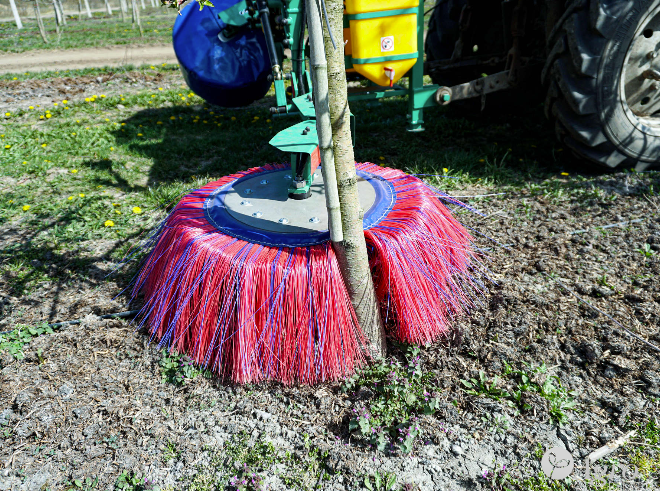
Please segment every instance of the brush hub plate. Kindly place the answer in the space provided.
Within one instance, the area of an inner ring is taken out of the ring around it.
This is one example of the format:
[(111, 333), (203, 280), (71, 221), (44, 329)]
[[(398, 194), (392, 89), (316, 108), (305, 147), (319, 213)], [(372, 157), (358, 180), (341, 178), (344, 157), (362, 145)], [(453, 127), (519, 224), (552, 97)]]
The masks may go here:
[[(303, 200), (296, 200), (288, 197), (288, 190), (292, 183), (292, 169), (279, 169), (260, 172), (242, 177), (219, 188), (207, 198), (204, 207), (205, 215), (209, 222), (222, 232), (249, 242), (278, 247), (297, 247), (319, 244), (329, 241), (328, 221), (323, 178), (320, 168), (316, 170), (311, 188), (311, 196)], [(364, 228), (367, 229), (379, 222), (390, 212), (395, 200), (394, 186), (388, 181), (371, 173), (357, 171), (360, 205), (364, 212)]]

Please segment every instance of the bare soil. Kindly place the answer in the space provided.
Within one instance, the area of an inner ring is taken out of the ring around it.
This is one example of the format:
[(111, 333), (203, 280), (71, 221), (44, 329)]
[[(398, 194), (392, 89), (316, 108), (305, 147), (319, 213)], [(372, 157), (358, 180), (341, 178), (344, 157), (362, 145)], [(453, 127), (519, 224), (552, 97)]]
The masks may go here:
[(88, 49), (48, 50), (38, 50), (17, 54), (3, 54), (0, 58), (0, 73), (19, 73), (27, 71), (33, 72), (38, 71), (49, 71), (111, 66), (117, 66), (151, 64), (176, 63), (176, 58), (172, 45), (170, 43), (162, 45), (136, 46), (113, 46)]
[[(122, 281), (101, 279), (113, 266), (105, 254), (114, 244), (103, 244), (88, 252), (98, 275), (86, 281), (46, 286), (26, 297), (0, 296), (7, 323), (83, 317), (83, 323), (34, 339), (21, 362), (3, 354), (0, 389), (0, 419), (9, 430), (0, 444), (0, 489), (66, 489), (65, 483), (91, 476), (99, 478), (99, 489), (112, 489), (120, 472), (133, 469), (162, 488), (186, 489), (201, 475), (216, 473), (227, 441), (244, 430), (252, 443), (264, 438), (303, 461), (314, 447), (328, 453), (322, 462), (331, 476), (322, 489), (361, 489), (364, 474), (395, 472), (399, 483), (415, 483), (423, 490), (491, 489), (481, 477), (483, 470), (504, 464), (521, 478), (533, 476), (541, 469), (536, 449), (563, 446), (574, 454), (578, 467), (572, 489), (589, 489), (581, 476), (585, 455), (660, 412), (660, 355), (559, 287), (553, 277), (651, 343), (660, 346), (660, 199), (645, 194), (651, 185), (660, 187), (659, 175), (622, 173), (586, 178), (582, 185), (602, 193), (567, 204), (523, 190), (487, 199), (469, 200), (483, 215), (456, 210), (461, 220), (479, 232), (478, 245), (489, 250), (492, 283), (481, 307), (457, 323), (452, 338), (423, 348), (424, 370), (432, 372), (442, 400), (437, 415), (419, 418), (424, 436), (410, 455), (376, 453), (348, 431), (351, 409), (371, 398), (368, 386), (354, 393), (344, 393), (339, 382), (315, 387), (285, 387), (275, 384), (233, 386), (201, 376), (181, 388), (160, 381), (159, 352), (146, 334), (124, 320), (100, 320), (97, 315), (126, 309), (112, 299), (125, 285)], [(503, 372), (505, 361), (517, 366), (546, 364), (578, 401), (576, 411), (567, 410), (568, 422), (560, 427), (548, 417), (548, 401), (532, 393), (525, 395), (530, 408), (520, 414), (502, 402), (466, 394), (460, 381), (484, 371), (490, 378)], [(652, 478), (619, 484), (621, 490), (659, 489)], [(288, 489), (274, 472), (266, 477), (271, 489)], [(510, 421), (504, 431), (493, 431), (490, 422), (497, 416)], [(18, 229), (5, 229), (1, 238), (26, 241)], [(52, 258), (52, 267), (67, 267), (67, 258)], [(618, 451), (615, 458), (626, 464), (630, 452)], [(472, 189), (453, 194), (476, 194), (494, 189)]]

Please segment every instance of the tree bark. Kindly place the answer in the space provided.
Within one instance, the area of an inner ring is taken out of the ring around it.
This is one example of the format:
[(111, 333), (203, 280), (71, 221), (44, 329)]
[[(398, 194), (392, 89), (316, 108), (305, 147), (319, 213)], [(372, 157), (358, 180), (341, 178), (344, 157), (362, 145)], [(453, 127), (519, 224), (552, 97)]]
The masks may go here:
[(83, 11), (82, 4), (82, 0), (78, 0), (79, 15), (78, 18), (79, 21), (82, 20)]
[(121, 14), (122, 20), (122, 22), (125, 22), (125, 15), (127, 8), (126, 3), (125, 5), (125, 0), (120, 0), (120, 5), (119, 9)]
[(108, 14), (108, 15), (112, 16), (113, 12), (111, 6), (109, 2), (109, 0), (105, 0), (106, 9)]
[(328, 31), (324, 30), (324, 36), (328, 75), (329, 107), (332, 127), (333, 149), (340, 205), (343, 237), (342, 246), (336, 248), (341, 270), (361, 327), (369, 343), (370, 352), (373, 357), (383, 357), (386, 353), (386, 339), (369, 265), (363, 226), (363, 212), (359, 202), (355, 164), (350, 127), (350, 111), (347, 99), (347, 86), (344, 57), (343, 30), (343, 2), (339, 0), (326, 0), (328, 19), (336, 44), (336, 49), (332, 43)]
[(88, 0), (84, 0), (84, 4), (86, 9), (88, 18), (92, 18), (92, 14), (90, 8)]
[(143, 10), (146, 9), (145, 3), (144, 0), (141, 0), (141, 6)]
[(61, 0), (56, 0), (59, 11), (60, 12), (62, 25), (66, 25), (67, 24), (66, 15), (65, 16), (63, 5)]
[(22, 21), (21, 21), (18, 10), (16, 6), (15, 0), (9, 0), (13, 16), (14, 16), (15, 21), (17, 28), (18, 29), (22, 29), (23, 27)]
[(59, 28), (61, 24), (61, 19), (59, 9), (57, 4), (57, 0), (52, 0), (53, 7), (56, 24), (56, 33), (59, 34), (60, 30)]
[(40, 10), (38, 2), (38, 0), (34, 0), (34, 9), (40, 34), (43, 40), (47, 45), (49, 41), (46, 33), (42, 18), (40, 14)]

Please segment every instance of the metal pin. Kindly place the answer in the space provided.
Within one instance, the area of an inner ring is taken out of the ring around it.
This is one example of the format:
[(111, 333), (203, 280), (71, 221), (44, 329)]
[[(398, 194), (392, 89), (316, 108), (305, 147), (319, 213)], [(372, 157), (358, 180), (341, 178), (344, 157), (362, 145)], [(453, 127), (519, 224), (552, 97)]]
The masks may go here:
[(285, 218), (281, 218), (277, 221), (282, 224), (286, 224), (289, 223), (289, 220)]
[(245, 206), (252, 206), (252, 203), (248, 200), (244, 200), (240, 202), (240, 205)]
[(262, 212), (258, 211), (254, 213), (253, 212), (252, 216), (258, 218), (260, 218), (263, 214)]
[(261, 180), (260, 183), (261, 185), (265, 185), (268, 184), (269, 181), (264, 179), (265, 180)]
[(312, 223), (319, 223), (319, 221), (320, 221), (318, 217), (313, 217), (309, 219), (309, 222)]

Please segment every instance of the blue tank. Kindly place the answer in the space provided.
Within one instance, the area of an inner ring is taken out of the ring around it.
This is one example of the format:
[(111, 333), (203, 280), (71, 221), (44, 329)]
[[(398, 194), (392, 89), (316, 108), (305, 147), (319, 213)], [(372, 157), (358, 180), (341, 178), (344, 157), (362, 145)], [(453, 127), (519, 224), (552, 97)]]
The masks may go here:
[(214, 7), (204, 7), (201, 11), (196, 1), (192, 2), (181, 10), (181, 15), (177, 16), (173, 29), (173, 46), (186, 82), (192, 91), (212, 104), (225, 107), (238, 107), (245, 106), (265, 96), (272, 83), (268, 80), (271, 70), (265, 38), (260, 30), (244, 29), (227, 41), (222, 41), (218, 35), (225, 26), (224, 22), (218, 18), (218, 13), (238, 3), (240, 0), (213, 0)]

